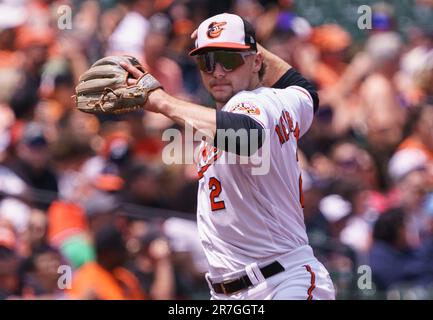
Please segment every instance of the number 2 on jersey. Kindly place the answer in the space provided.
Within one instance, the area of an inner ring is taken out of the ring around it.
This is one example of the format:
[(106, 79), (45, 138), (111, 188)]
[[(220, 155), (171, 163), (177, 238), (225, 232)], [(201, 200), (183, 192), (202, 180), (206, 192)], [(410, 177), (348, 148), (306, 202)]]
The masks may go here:
[(209, 189), (211, 190), (210, 195), (211, 210), (214, 211), (225, 209), (225, 204), (223, 200), (217, 201), (214, 199), (218, 198), (222, 190), (221, 184), (219, 180), (212, 176), (209, 180)]

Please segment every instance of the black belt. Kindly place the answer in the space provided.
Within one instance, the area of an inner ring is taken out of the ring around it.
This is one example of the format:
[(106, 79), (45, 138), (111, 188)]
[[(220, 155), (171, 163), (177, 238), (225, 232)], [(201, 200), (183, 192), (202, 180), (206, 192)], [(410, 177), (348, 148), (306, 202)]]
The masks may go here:
[[(237, 279), (229, 280), (219, 283), (212, 283), (213, 290), (219, 294), (232, 294), (241, 291), (250, 287), (253, 285), (251, 281), (248, 276), (249, 275), (245, 275)], [(277, 261), (276, 261), (266, 266), (261, 268), (260, 270), (265, 279), (277, 274), (285, 270), (283, 266)]]

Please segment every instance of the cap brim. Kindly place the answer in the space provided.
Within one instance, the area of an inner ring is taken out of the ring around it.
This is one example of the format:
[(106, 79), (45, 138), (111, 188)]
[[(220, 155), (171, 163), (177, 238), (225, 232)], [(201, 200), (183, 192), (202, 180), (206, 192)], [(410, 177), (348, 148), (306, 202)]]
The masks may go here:
[(193, 56), (205, 51), (208, 51), (212, 49), (230, 49), (243, 50), (252, 49), (251, 46), (238, 44), (239, 43), (224, 42), (220, 42), (218, 43), (214, 43), (210, 44), (191, 50), (189, 53), (190, 56)]

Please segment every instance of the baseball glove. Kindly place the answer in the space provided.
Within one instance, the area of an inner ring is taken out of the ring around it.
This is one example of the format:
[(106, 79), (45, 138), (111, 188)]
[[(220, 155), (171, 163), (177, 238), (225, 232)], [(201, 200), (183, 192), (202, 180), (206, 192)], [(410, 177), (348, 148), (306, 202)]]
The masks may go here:
[[(108, 56), (97, 61), (81, 76), (75, 90), (76, 93), (75, 98), (77, 108), (81, 111), (94, 114), (101, 113), (124, 113), (136, 110), (144, 106), (150, 93), (156, 89), (161, 88), (161, 84), (141, 66), (139, 62), (136, 58), (129, 56)], [(134, 66), (144, 73), (137, 81), (136, 85), (128, 85), (128, 79), (131, 75), (120, 65), (120, 61)]]

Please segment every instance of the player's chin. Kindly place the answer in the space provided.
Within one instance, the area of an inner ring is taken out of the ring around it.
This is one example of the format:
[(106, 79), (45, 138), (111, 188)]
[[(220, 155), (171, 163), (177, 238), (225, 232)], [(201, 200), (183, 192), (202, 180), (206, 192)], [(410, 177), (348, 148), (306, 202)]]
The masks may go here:
[(225, 103), (229, 101), (229, 100), (233, 95), (233, 91), (226, 88), (214, 88), (211, 93), (212, 96), (214, 100), (221, 103)]

